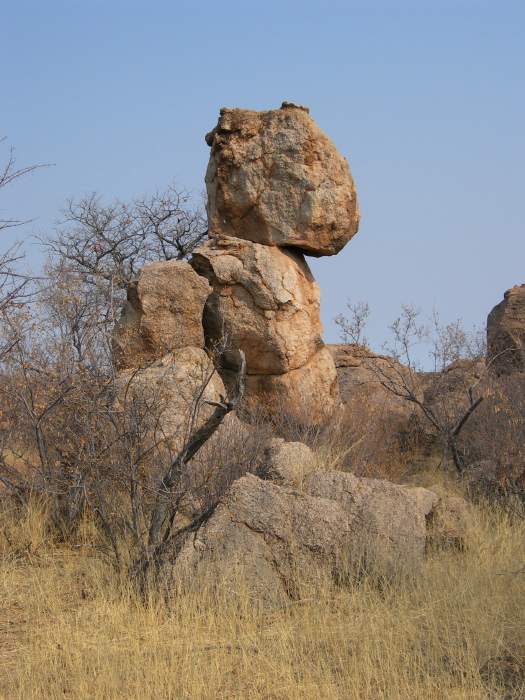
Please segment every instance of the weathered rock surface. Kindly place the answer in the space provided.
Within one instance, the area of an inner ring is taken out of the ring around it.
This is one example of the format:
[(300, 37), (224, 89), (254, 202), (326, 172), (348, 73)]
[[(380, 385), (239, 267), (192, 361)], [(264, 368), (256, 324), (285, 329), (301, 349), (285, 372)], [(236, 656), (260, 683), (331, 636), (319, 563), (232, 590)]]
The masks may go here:
[(387, 481), (357, 477), (352, 474), (335, 471), (327, 472), (318, 471), (311, 473), (306, 482), (305, 489), (310, 495), (335, 501), (341, 505), (351, 522), (350, 552), (353, 559), (360, 560), (364, 568), (394, 573), (398, 570), (417, 570), (424, 556), (426, 541), (426, 518), (438, 501), (437, 496), (426, 489), (401, 486)]
[(217, 127), (205, 137), (212, 150), (206, 177), (208, 196), (208, 221), (211, 235), (224, 234), (271, 246), (295, 246), (314, 256), (333, 255), (339, 252), (357, 231), (360, 217), (355, 188), (348, 164), (325, 134), (318, 127), (304, 107), (284, 103), (280, 109), (260, 112), (241, 109), (222, 109)]
[(220, 502), (210, 519), (195, 532), (182, 532), (164, 545), (159, 552), (158, 564), (167, 572), (172, 585), (176, 586), (192, 575), (199, 563), (218, 563), (224, 572), (222, 583), (234, 595), (243, 589), (263, 604), (276, 605), (311, 594), (323, 572), (331, 573), (341, 565), (342, 545), (349, 533), (349, 520), (339, 504), (322, 498), (312, 497), (294, 490), (280, 487), (249, 474), (235, 482)]
[(237, 369), (239, 361), (239, 349), (245, 352), (248, 374), (281, 374), (304, 366), (322, 346), (320, 314), (320, 291), (303, 257), (297, 252), (262, 245), (229, 237), (220, 237), (207, 243), (193, 252), (191, 263), (197, 272), (208, 279), (214, 291), (207, 300), (204, 315), (204, 324), (207, 343), (212, 345), (226, 336), (229, 344), (222, 359), (226, 368)]
[(135, 367), (161, 357), (174, 350), (186, 347), (204, 347), (202, 316), (205, 302), (212, 290), (205, 279), (197, 274), (187, 262), (170, 260), (172, 261), (151, 262), (144, 265), (128, 289), (128, 300), (116, 325), (113, 334), (114, 354), (117, 364), (122, 367)]
[[(398, 421), (404, 421), (411, 417), (414, 410), (414, 404), (398, 396), (383, 385), (403, 383), (413, 391), (416, 397), (423, 399), (423, 392), (418, 375), (389, 356), (376, 354), (366, 347), (358, 344), (327, 344), (326, 348), (330, 351), (337, 371), (340, 395), (343, 403), (349, 403), (355, 400), (375, 410), (387, 414), (390, 419)], [(366, 394), (366, 402), (362, 403), (363, 395)]]
[(416, 573), (425, 551), (426, 526), (425, 516), (439, 499), (426, 489), (413, 489), (337, 472), (315, 472), (307, 481), (307, 493), (269, 482), (248, 474), (235, 482), (207, 521), (195, 531), (183, 530), (159, 548), (157, 563), (167, 576), (168, 587), (175, 588), (191, 578), (200, 564), (215, 564), (219, 566), (221, 583), (232, 596), (244, 591), (264, 605), (277, 605), (315, 593), (326, 577), (333, 578), (366, 568), (384, 574)]
[[(213, 371), (213, 364), (204, 350), (197, 347), (185, 347), (168, 354), (142, 369), (129, 369), (119, 372), (117, 379), (117, 402), (121, 404), (132, 399), (133, 395), (142, 400), (145, 407), (150, 407), (155, 417), (159, 439), (166, 437), (173, 449), (182, 446), (183, 434), (196, 401), (204, 385)], [(213, 411), (213, 407), (208, 406), (204, 401), (220, 401), (220, 395), (226, 394), (223, 383), (219, 375), (215, 372), (204, 388), (199, 406), (200, 421), (206, 420)]]
[(501, 371), (509, 371), (513, 369), (518, 369), (522, 371), (525, 369), (525, 285), (519, 285), (505, 292), (503, 301), (494, 307), (488, 316), (487, 323), (487, 359), (492, 362), (492, 368)]
[[(340, 404), (337, 374), (329, 352), (324, 346), (304, 366), (283, 374), (267, 375), (246, 375), (246, 391), (243, 403), (244, 410), (252, 414), (260, 414), (270, 417), (277, 412), (281, 414), (285, 413), (307, 423), (319, 423), (330, 417)], [(234, 375), (230, 370), (223, 370), (221, 375), (227, 387), (233, 389)]]

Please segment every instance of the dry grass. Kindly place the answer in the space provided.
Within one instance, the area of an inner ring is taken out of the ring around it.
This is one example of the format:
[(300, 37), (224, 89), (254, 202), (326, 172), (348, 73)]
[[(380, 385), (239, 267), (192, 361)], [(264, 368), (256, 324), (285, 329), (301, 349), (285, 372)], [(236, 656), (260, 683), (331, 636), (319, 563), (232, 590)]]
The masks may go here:
[(506, 513), (485, 507), (475, 510), (470, 549), (466, 553), (436, 552), (426, 561), (421, 581), (377, 589), (370, 580), (339, 589), (329, 584), (321, 597), (268, 614), (247, 604), (235, 606), (201, 577), (193, 590), (167, 603), (159, 596), (143, 602), (125, 578), (117, 576), (99, 551), (78, 545), (95, 542), (98, 535), (88, 518), (76, 534), (76, 546), (55, 543), (47, 523), (45, 506), (37, 501), (22, 515), (4, 502), (2, 513), (0, 584), (0, 698), (69, 698), (209, 700), (263, 698), (268, 700), (341, 699), (509, 699), (525, 698), (525, 574), (510, 574), (523, 566), (524, 523)]

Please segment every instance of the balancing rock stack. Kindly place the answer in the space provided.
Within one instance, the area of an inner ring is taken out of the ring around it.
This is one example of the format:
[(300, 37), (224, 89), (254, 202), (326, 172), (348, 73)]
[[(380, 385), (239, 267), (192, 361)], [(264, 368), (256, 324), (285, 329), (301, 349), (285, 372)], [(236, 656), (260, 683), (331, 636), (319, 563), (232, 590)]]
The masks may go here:
[(215, 343), (225, 336), (230, 343), (221, 359), (225, 384), (238, 367), (240, 349), (245, 352), (247, 364), (246, 405), (249, 411), (258, 408), (268, 411), (290, 408), (295, 413), (306, 411), (318, 416), (329, 414), (338, 402), (337, 374), (331, 355), (323, 344), (320, 317), (320, 292), (303, 255), (321, 256), (337, 254), (358, 230), (359, 212), (355, 188), (348, 164), (309, 115), (309, 109), (284, 102), (280, 109), (261, 112), (238, 109), (222, 109), (217, 126), (206, 137), (211, 153), (206, 179), (210, 241), (194, 252), (190, 263), (197, 272), (207, 278), (213, 290), (205, 305), (203, 324), (207, 344)]
[[(347, 162), (310, 116), (307, 108), (284, 102), (280, 109), (260, 112), (238, 109), (222, 109), (217, 126), (205, 138), (212, 151), (206, 177), (208, 197), (207, 208), (210, 240), (194, 251), (188, 264), (152, 263), (163, 268), (144, 269), (128, 293), (129, 301), (115, 335), (115, 345), (121, 366), (131, 366), (139, 348), (150, 357), (158, 357), (170, 349), (170, 344), (184, 345), (185, 329), (192, 325), (184, 311), (190, 309), (192, 318), (202, 318), (206, 346), (209, 350), (226, 340), (226, 346), (219, 358), (220, 374), (226, 385), (234, 378), (239, 362), (239, 349), (245, 352), (247, 364), (246, 410), (269, 412), (288, 410), (311, 420), (329, 415), (338, 403), (338, 384), (334, 360), (323, 344), (320, 317), (320, 291), (303, 256), (329, 256), (337, 254), (359, 229), (359, 211), (354, 183)], [(194, 328), (185, 344), (199, 346)], [(196, 295), (195, 304), (185, 298)], [(172, 273), (181, 280), (168, 280)], [(159, 285), (166, 290), (166, 300)], [(204, 306), (201, 316), (196, 311)], [(160, 279), (167, 276), (164, 286)]]

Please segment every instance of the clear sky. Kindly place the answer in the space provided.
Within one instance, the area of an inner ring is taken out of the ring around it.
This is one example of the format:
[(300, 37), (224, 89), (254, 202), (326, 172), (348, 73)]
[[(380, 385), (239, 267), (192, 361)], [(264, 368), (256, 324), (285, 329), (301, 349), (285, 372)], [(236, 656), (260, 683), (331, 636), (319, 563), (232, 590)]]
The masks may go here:
[[(525, 0), (139, 0), (0, 0), (0, 131), (15, 148), (19, 166), (56, 162), (56, 167), (37, 171), (4, 192), (2, 205), (11, 218), (40, 217), (21, 234), (50, 229), (64, 199), (95, 190), (107, 197), (127, 199), (167, 185), (172, 180), (201, 191), (209, 152), (203, 136), (215, 125), (221, 106), (261, 109), (278, 108), (284, 99), (309, 106), (312, 116), (349, 161), (357, 187), (362, 215), (361, 230), (337, 257), (309, 260), (322, 292), (325, 341), (338, 342), (338, 331), (332, 317), (345, 310), (346, 299), (368, 300), (372, 313), (366, 333), (377, 348), (403, 303), (412, 302), (430, 311), (434, 303), (446, 321), (462, 318), (466, 324), (484, 325), (487, 314), (508, 288), (525, 282)], [(38, 252), (31, 252), (32, 265), (38, 266)]]

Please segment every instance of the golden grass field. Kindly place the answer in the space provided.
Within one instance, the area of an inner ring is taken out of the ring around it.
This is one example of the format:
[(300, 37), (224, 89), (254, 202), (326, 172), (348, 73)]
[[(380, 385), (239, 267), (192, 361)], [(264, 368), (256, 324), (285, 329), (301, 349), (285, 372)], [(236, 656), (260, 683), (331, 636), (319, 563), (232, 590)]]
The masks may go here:
[(420, 580), (378, 585), (369, 579), (337, 586), (329, 581), (313, 599), (275, 611), (264, 611), (244, 600), (233, 604), (224, 591), (207, 584), (204, 570), (192, 589), (168, 603), (158, 594), (143, 600), (125, 576), (116, 574), (105, 555), (91, 545), (99, 540), (94, 524), (86, 517), (71, 543), (54, 542), (43, 502), (36, 499), (26, 511), (19, 511), (4, 497), (0, 517), (0, 697), (25, 700), (45, 698), (164, 700), (261, 699), (268, 700), (433, 699), (438, 700), (525, 699), (525, 573), (515, 573), (524, 567), (525, 522), (504, 508), (485, 505), (474, 506), (467, 552), (437, 551), (428, 554)]

